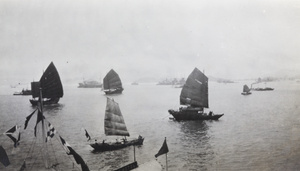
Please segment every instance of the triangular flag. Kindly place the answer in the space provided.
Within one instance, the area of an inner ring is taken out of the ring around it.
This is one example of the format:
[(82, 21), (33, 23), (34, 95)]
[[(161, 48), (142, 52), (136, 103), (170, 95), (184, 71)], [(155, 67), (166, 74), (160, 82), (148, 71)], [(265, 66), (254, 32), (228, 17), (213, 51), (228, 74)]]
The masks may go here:
[(65, 152), (69, 155), (73, 155), (74, 158), (77, 164), (81, 164), (82, 171), (89, 171), (89, 168), (88, 167), (80, 155), (73, 150), (73, 149), (60, 135), (60, 138), (65, 150), (67, 151)]
[(166, 137), (164, 141), (164, 142), (161, 148), (155, 156), (156, 158), (161, 155), (169, 152), (168, 147), (166, 141)]
[(10, 138), (11, 138), (14, 143), (14, 147), (17, 147), (19, 143), (20, 139), (20, 129), (17, 125), (13, 127), (6, 132), (3, 134), (5, 134)]
[(24, 131), (27, 127), (28, 123), (32, 116), (36, 111), (38, 109), (34, 110), (31, 114), (27, 116), (25, 122), (24, 127)]
[(86, 129), (85, 130), (85, 135), (88, 139), (88, 141), (92, 139), (91, 138)]

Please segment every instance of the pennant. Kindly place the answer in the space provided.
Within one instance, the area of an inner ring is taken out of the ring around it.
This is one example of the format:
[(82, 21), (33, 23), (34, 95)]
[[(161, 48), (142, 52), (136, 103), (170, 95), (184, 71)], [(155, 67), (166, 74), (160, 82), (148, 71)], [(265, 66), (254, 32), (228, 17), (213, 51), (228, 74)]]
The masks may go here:
[(4, 148), (0, 145), (0, 161), (6, 168), (9, 164), (10, 166), (10, 162), (6, 152)]
[(5, 134), (10, 138), (11, 138), (14, 143), (14, 147), (16, 148), (19, 144), (20, 138), (20, 129), (17, 125), (13, 127), (6, 132), (3, 134)]
[(26, 167), (26, 164), (25, 159), (20, 169), (20, 171), (24, 171)]
[(24, 126), (24, 131), (27, 127), (28, 123), (32, 116), (36, 111), (38, 109), (34, 110), (28, 117), (27, 115)]
[(70, 151), (68, 147), (70, 147), (70, 145), (60, 136), (59, 136), (65, 150), (68, 155), (70, 155)]
[(88, 167), (80, 155), (73, 150), (73, 149), (60, 135), (60, 138), (65, 150), (67, 151), (65, 152), (69, 155), (73, 155), (74, 159), (75, 159), (76, 163), (81, 165), (82, 171), (89, 171), (89, 168)]
[(40, 107), (38, 107), (38, 113), (37, 118), (36, 125), (34, 129), (34, 134), (36, 138), (36, 128), (38, 123), (44, 119), (46, 118), (44, 117), (42, 112), (41, 111)]
[(48, 129), (47, 133), (46, 142), (50, 140), (56, 133), (56, 131), (54, 127), (52, 126), (50, 122), (48, 124)]
[(161, 155), (164, 154), (168, 153), (169, 152), (168, 147), (166, 141), (166, 137), (164, 141), (164, 142), (161, 148), (155, 156), (156, 158)]
[(86, 129), (85, 130), (85, 136), (89, 139), (87, 141), (91, 140), (91, 138)]

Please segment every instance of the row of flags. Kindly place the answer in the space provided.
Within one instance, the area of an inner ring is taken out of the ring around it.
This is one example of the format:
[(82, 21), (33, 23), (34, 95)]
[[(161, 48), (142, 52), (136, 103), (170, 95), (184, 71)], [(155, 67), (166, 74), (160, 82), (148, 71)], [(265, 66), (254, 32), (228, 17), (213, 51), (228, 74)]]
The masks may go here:
[[(79, 154), (75, 152), (71, 146), (60, 136), (59, 135), (62, 145), (63, 145), (65, 150), (68, 155), (73, 155), (74, 159), (75, 159), (76, 163), (81, 165), (82, 171), (89, 171), (89, 168)], [(16, 148), (19, 144), (20, 139), (21, 137), (20, 130), (21, 126), (16, 125), (4, 133), (6, 135), (14, 142), (14, 147)], [(45, 119), (41, 110), (40, 106), (35, 110), (31, 113), (31, 114), (27, 116), (24, 125), (24, 130), (26, 129), (30, 120), (34, 113), (38, 110), (37, 118), (35, 127), (34, 128), (34, 134), (36, 137), (36, 128), (38, 124), (40, 121), (44, 121)], [(1, 145), (0, 148), (0, 161), (6, 168), (10, 163), (8, 157), (3, 147)], [(45, 142), (48, 142), (57, 132), (53, 126), (49, 121), (48, 123), (48, 127)], [(155, 156), (156, 158), (161, 155), (168, 153), (169, 151), (166, 141), (166, 137), (163, 144), (163, 145)], [(25, 170), (26, 166), (25, 160), (22, 166), (21, 165), (20, 171)], [(85, 134), (89, 141), (91, 138), (87, 131), (88, 130), (85, 130)]]
[[(73, 155), (74, 158), (77, 164), (80, 164), (81, 166), (82, 171), (89, 171), (89, 168), (79, 154), (75, 152), (75, 150), (60, 136), (59, 135), (62, 144), (65, 150), (68, 155)], [(14, 147), (16, 148), (19, 144), (20, 138), (21, 137), (20, 130), (20, 126), (15, 125), (10, 129), (4, 133), (3, 134), (8, 136), (14, 143)], [(27, 128), (29, 120), (30, 120), (34, 113), (38, 110), (37, 119), (36, 124), (34, 128), (34, 134), (36, 137), (36, 128), (39, 122), (45, 120), (45, 118), (42, 113), (40, 107), (39, 107), (35, 110), (29, 115), (26, 118), (24, 126), (24, 130)], [(1, 145), (0, 148), (0, 162), (6, 167), (11, 164), (5, 150)], [(51, 123), (47, 121), (48, 122), (47, 127), (48, 125), (47, 130), (45, 142), (48, 142), (57, 132), (56, 130)], [(25, 170), (26, 166), (26, 162), (24, 161), (20, 169), (20, 171), (21, 171)]]

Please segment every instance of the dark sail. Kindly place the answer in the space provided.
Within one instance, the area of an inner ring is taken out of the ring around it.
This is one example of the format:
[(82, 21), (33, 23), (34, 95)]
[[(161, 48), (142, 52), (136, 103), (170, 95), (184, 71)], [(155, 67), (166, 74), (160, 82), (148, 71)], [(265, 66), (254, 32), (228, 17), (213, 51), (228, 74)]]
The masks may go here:
[(120, 110), (118, 103), (117, 103), (113, 100), (109, 98), (107, 98), (107, 104), (105, 114), (105, 134), (108, 135), (114, 135), (125, 136), (129, 136), (129, 132), (127, 130), (124, 119)]
[(34, 98), (39, 97), (40, 89), (39, 91), (40, 87), (40, 82), (31, 82), (31, 86), (32, 96)]
[(104, 90), (109, 89), (123, 89), (121, 79), (120, 79), (118, 74), (112, 69), (111, 69), (104, 78), (103, 81), (103, 86)]
[(42, 89), (42, 94), (43, 98), (58, 98), (63, 97), (63, 89), (59, 74), (56, 68), (53, 63), (52, 61), (42, 76), (40, 80), (40, 85)]
[(246, 85), (244, 85), (243, 88), (243, 92), (250, 92), (250, 90), (248, 86)]
[(185, 83), (182, 89), (180, 97), (180, 104), (183, 105), (190, 105), (194, 107), (203, 107), (208, 108), (208, 77), (205, 76), (199, 69), (195, 68), (191, 74), (190, 74)]

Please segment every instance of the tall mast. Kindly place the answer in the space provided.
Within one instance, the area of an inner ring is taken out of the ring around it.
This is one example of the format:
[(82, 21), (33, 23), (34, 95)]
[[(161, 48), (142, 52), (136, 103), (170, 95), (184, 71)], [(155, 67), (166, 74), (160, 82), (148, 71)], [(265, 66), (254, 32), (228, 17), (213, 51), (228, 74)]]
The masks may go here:
[(44, 147), (43, 153), (45, 165), (46, 168), (50, 167), (48, 165), (48, 158), (47, 153), (48, 153), (46, 141), (45, 142), (46, 138), (45, 129), (43, 113), (43, 107), (42, 92), (42, 88), (40, 88), (40, 108), (42, 116), (42, 135), (43, 149)]

